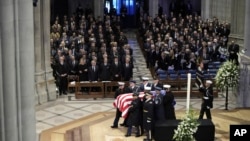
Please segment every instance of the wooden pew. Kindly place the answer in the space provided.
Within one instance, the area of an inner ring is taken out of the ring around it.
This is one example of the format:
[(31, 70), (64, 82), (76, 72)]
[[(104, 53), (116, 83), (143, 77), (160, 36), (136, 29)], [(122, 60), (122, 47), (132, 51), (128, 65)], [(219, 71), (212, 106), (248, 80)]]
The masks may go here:
[(69, 92), (71, 88), (72, 89), (75, 91), (76, 89), (76, 82), (79, 82), (79, 76), (77, 75), (68, 75), (67, 79), (68, 81), (68, 88), (67, 88)]
[[(100, 98), (104, 98), (104, 83), (102, 82), (93, 82), (86, 81), (82, 82), (77, 82), (76, 84), (76, 88), (75, 97), (76, 99), (87, 98), (95, 98), (93, 99)], [(88, 90), (86, 91), (82, 91), (82, 88), (86, 88)]]
[[(175, 97), (186, 97), (187, 93), (187, 80), (183, 80), (178, 79), (174, 80), (161, 80), (162, 84), (167, 84), (171, 85), (171, 90), (173, 93)], [(202, 94), (201, 93), (195, 85), (195, 81), (193, 78), (191, 81), (190, 96), (193, 97), (202, 97)], [(214, 86), (213, 89), (213, 93), (215, 98), (218, 97), (218, 92), (219, 92), (218, 88)], [(215, 83), (214, 79), (213, 81), (212, 79), (213, 83)]]
[[(107, 82), (104, 82), (105, 92), (105, 98), (114, 98), (114, 95), (116, 90), (119, 86), (118, 85), (118, 81), (111, 81)], [(129, 85), (129, 81), (121, 81), (125, 83), (125, 87), (128, 87)]]

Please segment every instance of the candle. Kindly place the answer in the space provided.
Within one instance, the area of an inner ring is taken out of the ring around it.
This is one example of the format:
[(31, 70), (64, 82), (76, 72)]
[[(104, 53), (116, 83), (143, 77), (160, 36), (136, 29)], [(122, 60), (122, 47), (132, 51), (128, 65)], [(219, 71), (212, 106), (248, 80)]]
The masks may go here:
[(190, 102), (190, 95), (191, 81), (191, 75), (189, 72), (187, 75), (188, 80), (187, 78), (187, 95), (186, 108), (186, 112), (188, 113), (189, 112)]

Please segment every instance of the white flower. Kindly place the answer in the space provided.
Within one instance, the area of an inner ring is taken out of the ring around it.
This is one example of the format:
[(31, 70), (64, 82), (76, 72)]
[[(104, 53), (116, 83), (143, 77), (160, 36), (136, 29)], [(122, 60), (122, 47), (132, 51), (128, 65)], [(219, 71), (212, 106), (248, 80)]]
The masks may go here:
[(216, 76), (215, 78), (217, 87), (222, 89), (228, 87), (236, 87), (238, 85), (239, 79), (239, 70), (238, 66), (234, 63), (230, 61), (226, 61), (219, 69), (217, 72)]
[(174, 130), (175, 135), (174, 133), (173, 139), (176, 141), (193, 141), (195, 140), (193, 136), (193, 134), (197, 131), (199, 123), (198, 122), (196, 118), (195, 119), (195, 115), (194, 111), (190, 110), (189, 112), (182, 120), (179, 124), (176, 130)]

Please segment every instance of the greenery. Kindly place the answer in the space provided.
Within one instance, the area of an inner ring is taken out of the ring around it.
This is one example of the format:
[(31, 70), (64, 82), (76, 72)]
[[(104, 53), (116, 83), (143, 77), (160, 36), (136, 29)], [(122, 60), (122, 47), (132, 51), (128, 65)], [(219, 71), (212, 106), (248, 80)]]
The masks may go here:
[(223, 63), (217, 72), (216, 77), (215, 75), (216, 86), (219, 88), (223, 89), (227, 87), (237, 87), (239, 82), (239, 69), (238, 64), (237, 66), (234, 62), (230, 61), (227, 61)]
[(176, 130), (174, 130), (174, 134), (173, 139), (176, 141), (195, 141), (195, 139), (193, 135), (195, 134), (198, 128), (199, 124), (199, 123), (196, 117), (196, 112), (195, 112), (192, 110), (190, 110), (182, 120), (179, 124)]

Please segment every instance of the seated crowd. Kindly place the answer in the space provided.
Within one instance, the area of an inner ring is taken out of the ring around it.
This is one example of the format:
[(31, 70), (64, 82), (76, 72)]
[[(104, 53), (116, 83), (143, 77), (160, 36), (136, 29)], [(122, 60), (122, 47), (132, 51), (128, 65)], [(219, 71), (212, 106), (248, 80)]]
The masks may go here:
[[(68, 20), (68, 16), (64, 16), (63, 19), (56, 18), (53, 25), (51, 27), (51, 36), (50, 40), (52, 61), (51, 65), (53, 69), (53, 74), (56, 80), (60, 95), (61, 93), (66, 94), (67, 86), (67, 82), (68, 75), (79, 75), (79, 81), (118, 81), (122, 80), (126, 81), (130, 80), (133, 76), (133, 55), (133, 51), (128, 43), (127, 37), (122, 31), (120, 27), (120, 23), (119, 16), (112, 16), (106, 15), (103, 20), (99, 16), (96, 20), (91, 14), (86, 17), (83, 15), (78, 14), (76, 15), (72, 15)], [(60, 21), (64, 21), (61, 24)]]
[(196, 15), (186, 15), (185, 17), (179, 16), (175, 16), (172, 12), (169, 16), (164, 15), (153, 17), (149, 16), (146, 18), (140, 17), (139, 30), (139, 35), (142, 40), (141, 46), (144, 51), (147, 64), (147, 67), (153, 69), (156, 73), (158, 69), (163, 70), (173, 70), (177, 71), (182, 70), (196, 70), (200, 62), (203, 62), (205, 71), (207, 70), (210, 63), (213, 62), (223, 62), (229, 59), (237, 61), (237, 54), (239, 51), (239, 47), (233, 47), (233, 43), (228, 46), (228, 41), (230, 30), (229, 23), (225, 22), (221, 22), (215, 17), (210, 20), (202, 20), (200, 16)]

